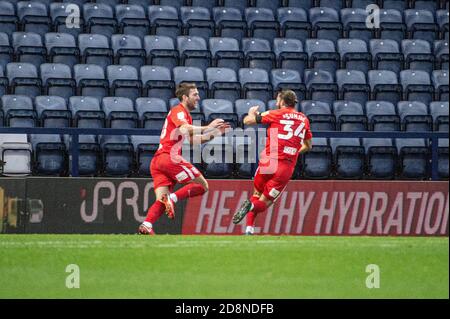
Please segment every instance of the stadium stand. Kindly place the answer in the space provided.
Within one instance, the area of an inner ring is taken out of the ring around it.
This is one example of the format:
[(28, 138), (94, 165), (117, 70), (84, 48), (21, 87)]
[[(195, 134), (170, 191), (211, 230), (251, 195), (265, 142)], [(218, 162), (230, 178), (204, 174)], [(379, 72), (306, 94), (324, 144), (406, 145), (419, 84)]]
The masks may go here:
[[(161, 130), (168, 110), (180, 102), (174, 96), (176, 84), (186, 81), (198, 84), (202, 100), (192, 117), (204, 124), (219, 116), (231, 122), (233, 126), (245, 128), (242, 121), (250, 106), (260, 105), (260, 111), (276, 108), (275, 94), (282, 89), (293, 89), (300, 99), (297, 108), (308, 116), (313, 132), (334, 131), (350, 132), (373, 131), (385, 133), (382, 138), (360, 138), (357, 133), (350, 138), (331, 136), (314, 138), (314, 150), (301, 158), (295, 177), (311, 179), (429, 179), (432, 175), (429, 161), (433, 144), (430, 139), (409, 139), (391, 135), (401, 132), (448, 132), (448, 22), (448, 0), (419, 1), (369, 0), (338, 1), (324, 0), (184, 0), (24, 1), (0, 0), (0, 128), (142, 128)], [(79, 138), (79, 175), (84, 176), (150, 176), (149, 163), (160, 141), (155, 137), (117, 135), (103, 136), (81, 134)], [(73, 141), (69, 135), (9, 134), (0, 133), (1, 156), (7, 163), (2, 172), (4, 176), (40, 175), (69, 176), (73, 165), (69, 155)], [(251, 178), (255, 167), (245, 164), (198, 163), (198, 167), (209, 177)], [(439, 179), (448, 179), (448, 144), (440, 138), (438, 172)], [(381, 7), (379, 28), (370, 29), (366, 27), (367, 6), (373, 3)], [(67, 25), (70, 5), (78, 5), (80, 17)], [(253, 143), (236, 139), (238, 148), (247, 156)]]

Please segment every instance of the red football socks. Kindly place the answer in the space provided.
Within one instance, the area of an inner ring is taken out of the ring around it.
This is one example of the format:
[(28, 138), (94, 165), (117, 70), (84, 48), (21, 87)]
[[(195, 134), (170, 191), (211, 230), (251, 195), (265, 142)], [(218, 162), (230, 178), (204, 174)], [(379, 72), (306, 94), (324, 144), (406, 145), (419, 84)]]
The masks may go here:
[(247, 214), (246, 222), (246, 226), (254, 226), (255, 222), (255, 218), (258, 212), (261, 212), (259, 211), (255, 211), (255, 202), (260, 202), (264, 204), (265, 206), (265, 203), (260, 201), (258, 196), (251, 196), (253, 197), (249, 200), (253, 203), (254, 206), (254, 209)]
[(178, 201), (185, 199), (189, 197), (193, 197), (197, 196), (202, 195), (206, 192), (202, 185), (196, 183), (192, 183), (183, 187), (174, 193), (176, 196)]
[(158, 199), (148, 210), (147, 216), (145, 220), (147, 222), (153, 223), (156, 222), (163, 213), (165, 210), (165, 205), (161, 202)]

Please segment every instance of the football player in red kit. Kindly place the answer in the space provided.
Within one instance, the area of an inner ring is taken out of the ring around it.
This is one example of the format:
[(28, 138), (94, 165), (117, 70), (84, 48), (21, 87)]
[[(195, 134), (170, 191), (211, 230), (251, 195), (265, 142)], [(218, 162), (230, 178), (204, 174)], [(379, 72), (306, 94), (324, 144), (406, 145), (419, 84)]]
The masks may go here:
[(268, 133), (266, 146), (260, 156), (259, 165), (254, 178), (254, 193), (251, 199), (244, 201), (241, 207), (233, 216), (233, 223), (238, 224), (246, 215), (246, 234), (253, 234), (255, 222), (255, 218), (257, 214), (263, 212), (272, 205), (282, 192), (291, 178), (294, 171), (299, 154), (307, 152), (312, 149), (312, 136), (309, 121), (303, 113), (296, 111), (295, 106), (297, 99), (295, 92), (287, 90), (279, 93), (277, 97), (277, 109), (261, 113), (258, 112), (258, 105), (250, 108), (248, 114), (244, 119), (244, 124), (249, 125), (262, 123), (268, 125)]
[[(181, 156), (182, 148), (182, 143), (187, 136), (191, 144), (205, 143), (211, 140), (216, 136), (222, 135), (231, 127), (221, 119), (217, 119), (213, 121), (207, 126), (193, 126), (190, 112), (196, 108), (200, 99), (199, 93), (195, 85), (191, 83), (182, 83), (177, 88), (176, 93), (176, 97), (181, 101), (179, 105), (171, 109), (166, 118), (160, 137), (160, 143), (159, 148), (152, 160), (150, 167), (152, 177), (154, 182), (154, 186), (156, 201), (148, 210), (147, 216), (144, 222), (140, 225), (138, 230), (139, 234), (150, 235), (154, 234), (153, 225), (165, 211), (170, 220), (175, 217), (174, 203), (187, 198), (201, 195), (208, 191), (208, 183), (199, 171), (190, 163)], [(174, 187), (176, 183), (188, 184), (185, 186), (173, 193)]]

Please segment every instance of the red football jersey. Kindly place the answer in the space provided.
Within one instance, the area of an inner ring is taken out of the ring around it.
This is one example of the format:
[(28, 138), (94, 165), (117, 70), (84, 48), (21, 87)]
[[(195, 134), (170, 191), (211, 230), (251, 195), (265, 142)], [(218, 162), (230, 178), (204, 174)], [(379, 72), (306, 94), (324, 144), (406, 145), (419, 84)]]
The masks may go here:
[(182, 104), (179, 105), (171, 109), (168, 114), (161, 132), (160, 139), (160, 143), (159, 148), (155, 155), (162, 153), (169, 153), (174, 152), (171, 154), (181, 155), (182, 151), (182, 146), (185, 136), (180, 132), (179, 127), (184, 124), (188, 124), (192, 125), (192, 118), (189, 112), (184, 108)]
[(269, 125), (266, 146), (260, 156), (262, 159), (267, 158), (282, 160), (287, 160), (291, 161), (295, 164), (297, 160), (300, 150), (304, 140), (312, 139), (312, 135), (308, 118), (302, 113), (297, 111), (293, 108), (288, 107), (280, 109), (267, 111), (262, 113), (262, 124), (266, 124)]

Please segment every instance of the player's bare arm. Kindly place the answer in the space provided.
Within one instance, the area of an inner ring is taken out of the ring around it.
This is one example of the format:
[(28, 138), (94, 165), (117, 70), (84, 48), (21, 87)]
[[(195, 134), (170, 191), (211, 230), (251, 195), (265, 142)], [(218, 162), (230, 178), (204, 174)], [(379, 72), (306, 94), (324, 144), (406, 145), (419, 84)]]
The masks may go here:
[(194, 126), (187, 124), (185, 124), (180, 127), (180, 131), (187, 136), (191, 144), (202, 144), (212, 140), (214, 138), (222, 135), (226, 132), (231, 128), (229, 124), (225, 122), (221, 119), (216, 119), (207, 126), (199, 127), (201, 126)]
[(299, 154), (302, 154), (308, 152), (312, 149), (312, 139), (307, 139), (309, 140), (304, 140), (301, 148), (299, 152)]

